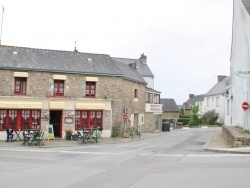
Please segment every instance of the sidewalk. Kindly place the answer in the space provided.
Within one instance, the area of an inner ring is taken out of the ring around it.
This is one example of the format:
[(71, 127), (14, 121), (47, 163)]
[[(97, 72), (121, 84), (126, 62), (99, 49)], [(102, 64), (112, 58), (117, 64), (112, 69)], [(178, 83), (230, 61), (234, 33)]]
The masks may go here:
[[(164, 132), (157, 132), (155, 133), (142, 133), (140, 137), (140, 138), (136, 135), (132, 141), (132, 137), (127, 138), (119, 137), (115, 137), (99, 139), (99, 143), (97, 144), (109, 144), (122, 143), (133, 142), (146, 139), (164, 134)], [(78, 144), (78, 142), (76, 141), (63, 139), (49, 140), (49, 141), (45, 139), (43, 141), (45, 144), (45, 146), (40, 146), (42, 148), (61, 147), (68, 147), (77, 146), (92, 145), (96, 143), (90, 144)], [(9, 142), (1, 141), (0, 142), (0, 147), (19, 147), (22, 145), (22, 141)], [(26, 146), (29, 147), (35, 147), (37, 148), (38, 146)]]
[(216, 152), (225, 153), (229, 153), (246, 154), (250, 154), (250, 147), (240, 147), (234, 148), (226, 142), (226, 138), (224, 136), (221, 131), (219, 132), (214, 134), (207, 142), (203, 147), (204, 150), (208, 150)]

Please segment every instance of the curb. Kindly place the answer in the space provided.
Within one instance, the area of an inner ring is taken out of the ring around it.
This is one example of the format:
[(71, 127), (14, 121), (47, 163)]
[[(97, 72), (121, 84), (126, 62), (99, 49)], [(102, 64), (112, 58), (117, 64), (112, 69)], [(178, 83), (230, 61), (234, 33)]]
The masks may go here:
[(203, 147), (204, 150), (208, 151), (212, 151), (218, 153), (225, 153), (240, 154), (250, 154), (250, 151), (243, 151), (233, 149), (235, 150), (229, 150), (233, 148), (224, 149), (226, 148), (209, 148)]

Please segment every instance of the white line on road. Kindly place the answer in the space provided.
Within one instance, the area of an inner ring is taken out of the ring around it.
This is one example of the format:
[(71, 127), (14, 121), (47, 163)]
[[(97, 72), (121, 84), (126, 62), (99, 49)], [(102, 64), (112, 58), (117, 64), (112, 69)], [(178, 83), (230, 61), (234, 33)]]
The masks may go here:
[(142, 144), (132, 145), (120, 145), (116, 147), (125, 147), (130, 146), (134, 147), (146, 144), (148, 143), (140, 143)]
[[(0, 149), (0, 151), (4, 151), (21, 152), (26, 152), (45, 153), (65, 153), (76, 154), (95, 155), (122, 155), (130, 153), (136, 151), (152, 147), (157, 145), (152, 145), (152, 146), (145, 147), (143, 148), (138, 148), (138, 149), (123, 153), (107, 152), (97, 152), (71, 151), (67, 151), (63, 150), (59, 151), (45, 150), (26, 150), (8, 149)], [(147, 153), (143, 154), (138, 154), (141, 156), (146, 156), (163, 157), (250, 157), (250, 154), (154, 154)], [(158, 145), (160, 144), (156, 144)]]

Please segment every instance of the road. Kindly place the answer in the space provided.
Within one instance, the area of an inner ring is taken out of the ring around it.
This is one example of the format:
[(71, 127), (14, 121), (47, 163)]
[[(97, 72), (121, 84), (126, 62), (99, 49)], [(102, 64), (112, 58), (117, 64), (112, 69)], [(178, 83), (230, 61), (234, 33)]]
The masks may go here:
[(71, 147), (43, 148), (17, 147), (0, 147), (0, 187), (8, 188), (16, 187), (20, 188), (34, 187), (38, 188), (43, 187), (51, 188), (74, 187), (128, 188), (167, 188), (192, 188), (230, 188), (237, 187), (241, 188), (250, 187), (250, 155), (246, 154), (224, 154), (205, 151), (201, 148), (211, 136), (214, 133), (221, 129), (215, 128), (202, 129), (174, 130), (161, 136), (139, 141), (127, 143), (90, 145)]

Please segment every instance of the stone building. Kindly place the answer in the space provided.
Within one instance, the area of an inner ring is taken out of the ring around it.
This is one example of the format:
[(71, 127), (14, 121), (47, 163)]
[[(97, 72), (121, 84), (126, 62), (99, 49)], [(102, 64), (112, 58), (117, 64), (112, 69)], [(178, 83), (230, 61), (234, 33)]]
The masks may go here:
[(168, 119), (179, 118), (179, 109), (174, 99), (161, 98), (161, 103), (163, 106), (163, 110), (162, 119)]
[(160, 94), (162, 93), (154, 89), (154, 76), (147, 63), (147, 57), (143, 52), (140, 57), (139, 59), (123, 58), (121, 58), (113, 57), (113, 60), (126, 64), (136, 69), (146, 82), (146, 98), (145, 111), (144, 116), (141, 116), (137, 119), (140, 120), (136, 123), (141, 126), (141, 131), (144, 132), (152, 132), (159, 131), (161, 130), (162, 114), (162, 105), (160, 102)]
[[(101, 54), (82, 53), (75, 51), (64, 51), (37, 49), (2, 45), (0, 48), (0, 139), (2, 140), (6, 138), (5, 128), (10, 128), (23, 130), (33, 128), (41, 129), (46, 132), (46, 125), (53, 125), (55, 137), (64, 138), (66, 129), (71, 129), (74, 131), (83, 127), (87, 128), (92, 127), (103, 127), (103, 137), (110, 137), (113, 125), (117, 125), (123, 128), (125, 124), (129, 127), (142, 122), (142, 131), (144, 125), (146, 82), (138, 72), (135, 67), (113, 60), (109, 55)], [(128, 113), (128, 120), (123, 120), (123, 113)]]

